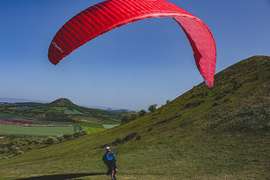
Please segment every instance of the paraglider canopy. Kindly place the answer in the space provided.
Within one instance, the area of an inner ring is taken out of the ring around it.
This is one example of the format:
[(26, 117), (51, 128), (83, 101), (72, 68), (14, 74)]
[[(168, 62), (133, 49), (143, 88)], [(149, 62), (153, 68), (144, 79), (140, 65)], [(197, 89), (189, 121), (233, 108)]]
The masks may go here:
[(203, 21), (184, 10), (165, 0), (107, 0), (88, 8), (72, 18), (58, 31), (51, 43), (48, 54), (49, 59), (53, 64), (57, 64), (65, 57), (82, 45), (102, 34), (113, 29), (126, 24), (136, 21), (148, 18), (163, 17), (172, 17), (182, 28), (188, 39), (192, 47), (196, 64), (208, 87), (213, 87), (216, 64), (216, 48), (215, 41), (210, 30)]

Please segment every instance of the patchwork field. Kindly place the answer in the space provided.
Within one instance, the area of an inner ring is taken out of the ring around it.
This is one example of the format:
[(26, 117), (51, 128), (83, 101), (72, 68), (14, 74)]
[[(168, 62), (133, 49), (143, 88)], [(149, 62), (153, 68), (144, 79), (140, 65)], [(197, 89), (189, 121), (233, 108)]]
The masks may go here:
[(95, 133), (106, 129), (110, 129), (115, 127), (119, 125), (120, 124), (101, 124), (84, 122), (78, 123), (66, 123), (48, 122), (44, 122), (25, 120), (6, 120), (0, 119), (0, 135), (5, 136), (56, 136), (71, 135), (82, 130), (89, 134)]

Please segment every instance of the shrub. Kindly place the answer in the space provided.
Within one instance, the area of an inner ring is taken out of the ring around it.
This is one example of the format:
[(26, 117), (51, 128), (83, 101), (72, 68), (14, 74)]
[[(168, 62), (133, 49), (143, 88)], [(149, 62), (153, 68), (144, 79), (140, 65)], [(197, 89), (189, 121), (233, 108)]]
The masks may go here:
[(121, 123), (124, 124), (134, 120), (138, 117), (138, 114), (136, 113), (129, 113), (131, 114), (124, 115), (121, 120)]
[(140, 112), (138, 113), (140, 117), (144, 116), (147, 112), (144, 110), (140, 110), (142, 111), (138, 111)]
[(63, 137), (65, 140), (69, 140), (73, 139), (73, 135), (70, 135), (67, 134), (63, 135)]
[(148, 109), (150, 112), (155, 112), (157, 108), (157, 104), (153, 104), (155, 105), (150, 105)]
[(55, 137), (49, 137), (45, 140), (44, 144), (50, 145), (53, 144), (59, 143), (59, 140)]

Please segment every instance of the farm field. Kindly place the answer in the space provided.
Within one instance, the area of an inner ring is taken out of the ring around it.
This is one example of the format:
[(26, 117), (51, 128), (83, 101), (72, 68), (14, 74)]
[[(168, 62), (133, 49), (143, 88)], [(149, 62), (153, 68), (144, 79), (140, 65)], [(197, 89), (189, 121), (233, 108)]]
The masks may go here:
[(101, 124), (84, 122), (78, 123), (67, 123), (39, 121), (21, 120), (6, 120), (0, 119), (0, 135), (5, 136), (39, 136), (56, 136), (71, 135), (81, 130), (85, 131), (87, 134), (91, 134), (102, 131), (106, 129), (110, 129), (115, 127), (119, 125), (120, 124)]
[(74, 134), (74, 129), (72, 125), (66, 126), (52, 126), (36, 125), (30, 126), (12, 125), (7, 125), (1, 124), (0, 129), (0, 135), (7, 136), (11, 135), (16, 136), (16, 135), (33, 136), (56, 136), (69, 135)]

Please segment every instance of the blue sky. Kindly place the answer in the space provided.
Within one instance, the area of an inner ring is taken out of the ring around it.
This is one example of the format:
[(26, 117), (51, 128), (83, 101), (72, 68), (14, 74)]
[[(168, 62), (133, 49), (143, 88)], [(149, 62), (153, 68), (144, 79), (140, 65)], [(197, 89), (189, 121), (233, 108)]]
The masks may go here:
[[(68, 57), (57, 66), (51, 65), (47, 58), (47, 49), (56, 31), (70, 18), (82, 10), (100, 1), (93, 0), (0, 0), (0, 97), (7, 97), (49, 101), (59, 97), (66, 97), (81, 105), (92, 106), (103, 106), (120, 108), (139, 109), (146, 108), (151, 104), (162, 104), (168, 99), (173, 99), (202, 81), (194, 62), (190, 46), (184, 34), (174, 21), (170, 19), (151, 19), (142, 21), (119, 28), (100, 37), (85, 45)], [(253, 55), (270, 55), (270, 0), (253, 0), (221, 1), (205, 0), (201, 1), (193, 0), (171, 0), (176, 4), (204, 20), (212, 30), (217, 42), (218, 49), (217, 70), (219, 71), (241, 60)]]

